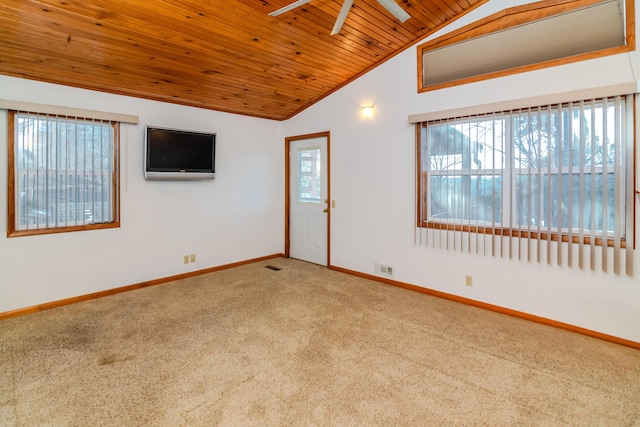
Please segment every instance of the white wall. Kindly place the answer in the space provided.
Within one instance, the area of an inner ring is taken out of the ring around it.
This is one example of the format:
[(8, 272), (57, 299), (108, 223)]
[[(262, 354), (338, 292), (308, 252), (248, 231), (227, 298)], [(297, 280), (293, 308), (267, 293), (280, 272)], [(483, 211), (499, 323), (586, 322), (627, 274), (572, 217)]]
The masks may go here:
[[(412, 47), (374, 70), (283, 124), (283, 135), (292, 136), (327, 130), (331, 132), (331, 198), (337, 202), (331, 217), (331, 265), (373, 275), (375, 261), (395, 267), (395, 280), (445, 292), (532, 314), (630, 340), (640, 342), (640, 282), (637, 277), (628, 277), (543, 264), (435, 249), (415, 244), (415, 144), (414, 127), (407, 122), (408, 115), (636, 81), (635, 71), (640, 69), (640, 55), (636, 52), (557, 67), (425, 93), (417, 94), (416, 48)], [(493, 0), (433, 37), (515, 4), (507, 0)], [(374, 119), (366, 120), (360, 117), (360, 105), (375, 103)], [(465, 275), (473, 275), (473, 287), (465, 287)], [(640, 258), (636, 250), (635, 268), (640, 271)]]
[[(140, 125), (123, 125), (121, 143), (121, 228), (113, 229), (11, 238), (6, 238), (7, 166), (6, 111), (0, 109), (0, 231), (0, 307), (2, 312), (169, 276), (283, 252), (283, 205), (283, 146), (279, 122), (210, 111), (0, 76), (0, 98), (136, 115), (140, 118)], [(211, 181), (145, 181), (143, 177), (143, 131), (146, 124), (178, 128), (217, 132), (216, 180)], [(197, 254), (197, 263), (183, 265), (183, 254)]]
[[(140, 115), (140, 125), (125, 127), (122, 140), (122, 228), (116, 229), (13, 238), (0, 235), (0, 312), (252, 258), (283, 252), (283, 137), (331, 130), (332, 199), (337, 203), (332, 213), (331, 264), (372, 275), (375, 261), (394, 266), (396, 280), (478, 300), (640, 342), (640, 281), (636, 278), (431, 249), (414, 244), (415, 152), (414, 128), (407, 123), (407, 115), (633, 81), (640, 66), (640, 58), (637, 52), (421, 94), (416, 93), (416, 51), (413, 47), (288, 121), (280, 123), (0, 76), (0, 98)], [(142, 132), (145, 124), (218, 132), (217, 179), (212, 182), (153, 182), (142, 179)], [(6, 230), (6, 116), (0, 109), (0, 230)], [(452, 25), (447, 31), (509, 6), (516, 1), (493, 0)], [(366, 121), (360, 118), (360, 105), (375, 103), (374, 119)], [(185, 266), (181, 256), (196, 252), (199, 262)], [(467, 273), (474, 277), (473, 288), (463, 285)], [(636, 270), (640, 270), (640, 260), (636, 255)]]

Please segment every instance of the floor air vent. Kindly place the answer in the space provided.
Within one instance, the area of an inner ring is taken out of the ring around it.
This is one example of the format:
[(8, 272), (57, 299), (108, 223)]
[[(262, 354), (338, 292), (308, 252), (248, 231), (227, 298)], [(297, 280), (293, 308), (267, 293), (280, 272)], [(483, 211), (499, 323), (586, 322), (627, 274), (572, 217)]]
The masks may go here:
[(269, 265), (268, 265), (264, 268), (270, 269), (275, 271), (279, 271), (282, 269), (280, 268), (275, 266)]

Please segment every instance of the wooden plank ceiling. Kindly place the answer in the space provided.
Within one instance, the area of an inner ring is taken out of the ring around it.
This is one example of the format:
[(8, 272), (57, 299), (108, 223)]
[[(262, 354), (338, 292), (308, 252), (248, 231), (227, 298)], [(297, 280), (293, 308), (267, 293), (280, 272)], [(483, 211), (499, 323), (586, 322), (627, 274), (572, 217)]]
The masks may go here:
[[(341, 6), (342, 0), (316, 0), (276, 17), (267, 14), (293, 2), (289, 0), (1, 0), (0, 5), (0, 74), (258, 117), (281, 120), (291, 117), (432, 32), (488, 0), (400, 0), (398, 4), (412, 16), (402, 24), (374, 0), (355, 0), (340, 33), (332, 37), (330, 33)], [(411, 74), (401, 78), (417, 78)]]

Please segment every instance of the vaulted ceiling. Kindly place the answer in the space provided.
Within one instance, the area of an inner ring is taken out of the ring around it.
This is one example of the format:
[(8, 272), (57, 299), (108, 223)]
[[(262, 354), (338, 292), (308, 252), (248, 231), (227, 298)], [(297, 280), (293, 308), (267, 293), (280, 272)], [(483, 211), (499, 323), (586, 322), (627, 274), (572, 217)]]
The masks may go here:
[[(0, 5), (0, 74), (258, 117), (280, 120), (289, 118), (438, 29), (488, 0), (398, 0), (398, 4), (412, 16), (402, 24), (375, 0), (355, 0), (339, 34), (331, 37), (330, 33), (342, 4), (342, 0), (315, 0), (276, 17), (268, 15), (294, 0), (1, 0)], [(399, 78), (418, 78), (414, 75)]]

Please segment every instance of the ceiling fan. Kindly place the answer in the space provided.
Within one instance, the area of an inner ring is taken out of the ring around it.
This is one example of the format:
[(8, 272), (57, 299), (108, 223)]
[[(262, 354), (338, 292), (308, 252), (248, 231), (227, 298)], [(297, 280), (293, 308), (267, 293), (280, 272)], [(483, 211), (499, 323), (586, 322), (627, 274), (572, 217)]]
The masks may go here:
[[(411, 17), (407, 12), (403, 9), (393, 0), (375, 0), (381, 5), (401, 22), (404, 22)], [(353, 4), (354, 0), (344, 0), (343, 4), (337, 17), (333, 28), (330, 35), (338, 34), (344, 22), (349, 11)], [(276, 16), (289, 11), (307, 3), (312, 0), (298, 0), (269, 14), (269, 16)]]

